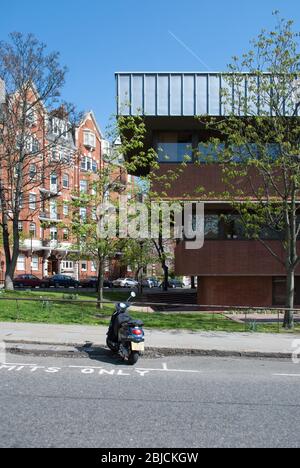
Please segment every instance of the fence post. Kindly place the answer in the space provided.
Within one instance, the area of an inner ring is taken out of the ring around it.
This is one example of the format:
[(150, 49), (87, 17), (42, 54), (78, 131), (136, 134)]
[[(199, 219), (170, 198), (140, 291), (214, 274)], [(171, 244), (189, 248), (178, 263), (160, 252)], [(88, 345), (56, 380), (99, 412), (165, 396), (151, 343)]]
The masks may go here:
[(19, 321), (19, 302), (16, 298), (17, 313), (17, 321)]

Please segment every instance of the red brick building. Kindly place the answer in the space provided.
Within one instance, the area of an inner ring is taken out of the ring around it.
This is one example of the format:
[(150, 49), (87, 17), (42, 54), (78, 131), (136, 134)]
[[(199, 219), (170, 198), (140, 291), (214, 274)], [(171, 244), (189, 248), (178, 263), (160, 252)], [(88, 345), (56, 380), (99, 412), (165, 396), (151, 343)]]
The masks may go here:
[[(184, 241), (178, 242), (175, 253), (175, 271), (178, 276), (198, 276), (198, 303), (205, 306), (267, 306), (284, 304), (286, 273), (282, 264), (273, 257), (259, 241), (248, 240), (240, 230), (231, 204), (215, 194), (225, 192), (226, 188), (222, 180), (222, 169), (216, 164), (204, 162), (195, 164), (194, 153), (201, 151), (203, 155), (203, 147), (210, 137), (204, 123), (206, 116), (227, 117), (222, 98), (222, 91), (227, 85), (222, 74), (218, 73), (125, 73), (116, 74), (116, 84), (119, 115), (143, 115), (147, 130), (146, 146), (155, 148), (158, 152), (160, 167), (157, 175), (165, 175), (171, 170), (180, 174), (167, 190), (161, 188), (157, 183), (156, 191), (167, 192), (166, 198), (170, 200), (201, 199), (205, 201), (205, 239), (204, 248), (197, 250), (187, 250)], [(283, 259), (283, 249), (281, 241), (266, 232), (266, 239)], [(296, 279), (296, 303), (300, 305), (300, 269), (298, 269)], [(247, 78), (245, 74), (243, 88), (247, 94)], [(198, 187), (204, 188), (204, 197), (199, 196)], [(232, 221), (226, 222), (223, 215), (230, 215)], [(189, 162), (182, 164), (186, 155), (190, 156)], [(202, 124), (196, 116), (202, 115)], [(245, 184), (244, 179), (236, 182)]]
[[(32, 146), (36, 145), (38, 155), (32, 158), (28, 167), (27, 172), (23, 174), (27, 187), (26, 193), (20, 216), (19, 229), (21, 238), (20, 251), (14, 275), (27, 274), (33, 274), (41, 278), (60, 273), (69, 275), (79, 279), (97, 274), (97, 265), (90, 259), (86, 260), (74, 261), (78, 253), (76, 249), (77, 240), (71, 236), (72, 210), (72, 202), (81, 195), (91, 190), (90, 182), (99, 177), (99, 172), (105, 163), (104, 156), (110, 152), (110, 143), (105, 140), (95, 118), (93, 112), (88, 112), (75, 130), (69, 131), (68, 126), (68, 120), (62, 108), (49, 114), (42, 104), (30, 112), (30, 137)], [(120, 267), (114, 261), (112, 265), (108, 265), (106, 269), (106, 276), (118, 277), (120, 273)], [(0, 280), (4, 280), (5, 268), (5, 255), (0, 249)], [(127, 188), (127, 176), (120, 164), (120, 170), (125, 185)], [(8, 170), (2, 167), (2, 171)]]

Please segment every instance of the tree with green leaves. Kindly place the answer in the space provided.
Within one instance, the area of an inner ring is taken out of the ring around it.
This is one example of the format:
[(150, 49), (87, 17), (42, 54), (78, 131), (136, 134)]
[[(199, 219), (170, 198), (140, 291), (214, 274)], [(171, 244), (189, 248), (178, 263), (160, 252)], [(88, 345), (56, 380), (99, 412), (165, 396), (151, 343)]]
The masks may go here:
[(77, 248), (78, 252), (77, 260), (84, 259), (89, 259), (95, 262), (98, 272), (98, 285), (97, 285), (99, 308), (102, 308), (103, 298), (103, 289), (105, 270), (106, 264), (115, 258), (120, 249), (120, 240), (117, 234), (113, 236), (103, 236), (99, 231), (105, 224), (105, 217), (110, 214), (103, 209), (107, 203), (115, 209), (114, 216), (118, 209), (118, 201), (120, 194), (126, 190), (127, 176), (126, 171), (122, 165), (118, 164), (118, 158), (114, 157), (105, 161), (103, 166), (96, 175), (91, 176), (88, 193), (74, 194), (72, 205), (72, 221), (71, 225), (72, 233), (78, 244)]
[[(219, 119), (198, 117), (208, 129), (213, 130), (215, 136), (207, 143), (215, 148), (215, 160), (211, 162), (221, 164), (226, 191), (221, 197), (228, 200), (239, 215), (247, 237), (261, 242), (270, 254), (283, 266), (287, 278), (284, 328), (292, 328), (295, 290), (295, 273), (300, 263), (300, 255), (298, 242), (300, 230), (299, 214), (300, 208), (300, 120), (299, 116), (300, 98), (300, 63), (299, 34), (293, 31), (293, 22), (279, 18), (279, 13), (275, 11), (276, 25), (273, 31), (263, 30), (257, 39), (253, 41), (251, 49), (240, 58), (234, 57), (233, 61), (224, 77), (226, 84), (222, 92), (226, 117)], [(199, 152), (199, 163), (203, 160)]]
[[(161, 152), (160, 148), (154, 148), (146, 144), (147, 128), (143, 116), (124, 116), (120, 115), (117, 121), (117, 132), (121, 139), (121, 144), (119, 150), (125, 159), (125, 166), (128, 173), (138, 175), (139, 179), (139, 195), (145, 206), (151, 211), (151, 203), (158, 203), (169, 201), (168, 190), (180, 177), (190, 160), (190, 156), (186, 155), (181, 163), (173, 170), (170, 169), (166, 172), (159, 172), (160, 167), (158, 153), (159, 151), (161, 157), (168, 161), (169, 155)], [(144, 245), (146, 252), (152, 251), (152, 257), (151, 264), (155, 258), (161, 265), (163, 273), (163, 290), (168, 291), (169, 275), (169, 261), (174, 257), (174, 242), (170, 239), (163, 239), (162, 232), (162, 216), (160, 216), (156, 237), (152, 239), (152, 250), (146, 241)], [(170, 227), (170, 232), (173, 232), (173, 224), (171, 220)], [(139, 257), (140, 248), (137, 245), (137, 257)], [(133, 254), (131, 254), (131, 260), (133, 260)], [(149, 225), (151, 220), (149, 217)]]

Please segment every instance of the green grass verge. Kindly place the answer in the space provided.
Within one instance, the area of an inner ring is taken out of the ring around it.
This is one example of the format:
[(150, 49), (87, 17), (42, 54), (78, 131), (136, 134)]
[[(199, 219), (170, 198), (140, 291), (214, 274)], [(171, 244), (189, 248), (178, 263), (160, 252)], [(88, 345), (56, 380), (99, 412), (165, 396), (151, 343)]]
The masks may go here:
[[(0, 322), (14, 322), (66, 324), (103, 325), (108, 326), (110, 317), (114, 309), (114, 304), (105, 304), (102, 310), (97, 310), (95, 304), (70, 303), (71, 299), (90, 301), (95, 301), (96, 293), (84, 292), (71, 292), (67, 294), (55, 291), (47, 292), (39, 292), (17, 291), (9, 293), (0, 293)], [(217, 331), (240, 332), (251, 331), (251, 326), (235, 322), (220, 314), (198, 313), (191, 314), (181, 313), (171, 314), (132, 312), (132, 316), (143, 321), (146, 328), (169, 329), (183, 329), (197, 331)], [(284, 332), (284, 330), (276, 324), (257, 323), (252, 331), (261, 332)], [(105, 299), (109, 301), (124, 301), (128, 298), (128, 294), (120, 291), (105, 291)], [(41, 302), (14, 301), (4, 300), (8, 298), (42, 298)], [(65, 299), (63, 303), (52, 303), (47, 299)], [(300, 324), (297, 324), (293, 332), (300, 333)]]

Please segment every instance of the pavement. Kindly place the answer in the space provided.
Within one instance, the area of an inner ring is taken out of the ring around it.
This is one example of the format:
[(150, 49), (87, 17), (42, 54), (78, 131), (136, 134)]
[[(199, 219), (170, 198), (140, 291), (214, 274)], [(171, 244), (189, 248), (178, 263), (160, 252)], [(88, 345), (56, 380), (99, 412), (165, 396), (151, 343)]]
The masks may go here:
[[(145, 343), (146, 347), (145, 356), (151, 357), (179, 355), (256, 357), (273, 358), (290, 358), (300, 342), (300, 334), (242, 333), (212, 332), (199, 332), (171, 330), (166, 331), (145, 329)], [(4, 341), (6, 350), (16, 353), (46, 356), (75, 357), (86, 357), (92, 355), (102, 355), (108, 353), (105, 347), (107, 327), (98, 326), (34, 324), (24, 323), (6, 323), (0, 323), (0, 344)]]

